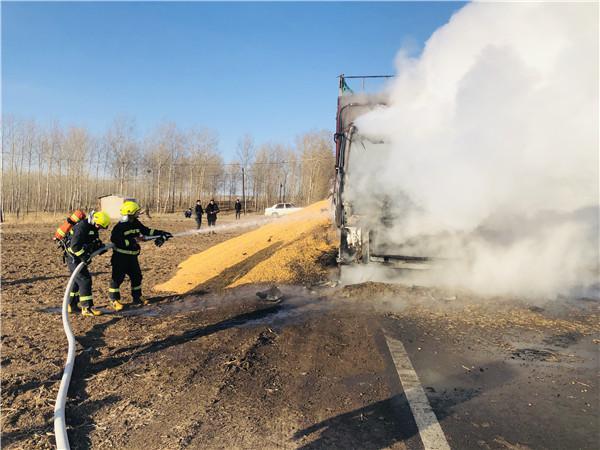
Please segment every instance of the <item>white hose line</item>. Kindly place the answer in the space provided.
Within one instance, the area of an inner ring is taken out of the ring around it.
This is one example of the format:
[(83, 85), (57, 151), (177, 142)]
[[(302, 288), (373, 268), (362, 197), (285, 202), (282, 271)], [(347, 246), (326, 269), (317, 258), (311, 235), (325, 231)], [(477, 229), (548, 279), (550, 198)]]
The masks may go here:
[(231, 222), (218, 225), (211, 227), (204, 227), (200, 229), (191, 229), (173, 234), (173, 237), (181, 237), (202, 234), (209, 234), (212, 232), (228, 232), (240, 229), (267, 224), (273, 222), (278, 219), (266, 217), (260, 217), (252, 220), (246, 220), (239, 222)]
[[(62, 320), (64, 329), (68, 342), (68, 355), (55, 404), (54, 415), (54, 427), (56, 444), (57, 450), (68, 450), (70, 449), (66, 425), (66, 414), (65, 414), (67, 394), (74, 365), (76, 345), (75, 337), (71, 328), (68, 315), (68, 306), (70, 302), (70, 293), (76, 277), (86, 264), (82, 261), (75, 269), (72, 274), (67, 285), (63, 299), (62, 312)], [(102, 248), (92, 253), (91, 258), (113, 247), (113, 244), (107, 244)]]
[(74, 283), (74, 279), (82, 269), (85, 264), (82, 261), (73, 272), (67, 285), (63, 300), (62, 313), (62, 318), (63, 326), (68, 342), (68, 354), (55, 405), (54, 414), (54, 427), (56, 446), (57, 450), (70, 449), (66, 427), (66, 417), (65, 413), (66, 399), (68, 389), (74, 364), (76, 342), (69, 322), (68, 313), (68, 305), (70, 301), (70, 292)]

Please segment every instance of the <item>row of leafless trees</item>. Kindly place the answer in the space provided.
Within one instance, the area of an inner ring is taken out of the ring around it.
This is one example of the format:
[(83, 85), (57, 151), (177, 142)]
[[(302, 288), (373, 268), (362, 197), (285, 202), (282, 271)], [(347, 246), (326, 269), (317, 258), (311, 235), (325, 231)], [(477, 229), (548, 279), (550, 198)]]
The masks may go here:
[(2, 190), (0, 212), (21, 215), (33, 212), (63, 212), (79, 208), (94, 208), (99, 196), (113, 193), (136, 197), (145, 207), (157, 212), (173, 212), (193, 205), (198, 198), (204, 203), (211, 197), (224, 201), (245, 197), (247, 208), (257, 211), (280, 201), (308, 204), (328, 195), (334, 168), (331, 138), (327, 132), (306, 133), (298, 138), (295, 147), (271, 143), (256, 146), (250, 134), (239, 140), (235, 159), (227, 164), (220, 153), (217, 133), (206, 129), (182, 129), (173, 123), (165, 123), (143, 137), (137, 137), (133, 121), (126, 119), (117, 119), (102, 136), (95, 136), (83, 127), (40, 126), (33, 121), (4, 117), (2, 125)]

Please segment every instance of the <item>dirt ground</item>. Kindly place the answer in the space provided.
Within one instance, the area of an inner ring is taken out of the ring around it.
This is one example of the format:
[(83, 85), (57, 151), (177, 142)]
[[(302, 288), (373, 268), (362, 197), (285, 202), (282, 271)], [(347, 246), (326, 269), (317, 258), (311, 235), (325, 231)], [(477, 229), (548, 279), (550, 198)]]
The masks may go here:
[[(145, 294), (153, 301), (150, 306), (92, 319), (76, 317), (71, 321), (79, 346), (66, 409), (71, 448), (160, 449), (203, 448), (397, 448), (423, 448), (385, 342), (386, 335), (402, 339), (452, 448), (595, 448), (598, 419), (598, 302), (587, 298), (533, 306), (517, 299), (481, 299), (470, 294), (430, 288), (372, 283), (343, 287), (311, 280), (304, 285), (280, 286), (286, 297), (278, 305), (259, 300), (254, 293), (268, 286), (248, 285), (223, 291), (217, 279), (184, 295), (157, 295), (149, 288), (170, 278), (184, 258), (248, 230), (242, 228), (172, 239), (160, 249), (146, 243), (141, 255)], [(55, 223), (22, 226), (2, 225), (2, 446), (12, 449), (53, 448), (53, 407), (66, 355), (66, 343), (58, 311), (68, 274), (50, 240)], [(95, 304), (106, 306), (110, 260), (106, 254), (93, 263)], [(177, 233), (193, 226), (189, 219), (144, 219), (145, 224)], [(235, 269), (242, 272), (252, 267), (240, 266)]]
[[(52, 308), (59, 308), (68, 278), (68, 273), (60, 255), (51, 239), (58, 222), (46, 219), (41, 223), (3, 224), (1, 237), (2, 267), (2, 444), (16, 448), (49, 448), (53, 445), (52, 430), (53, 405), (66, 355), (66, 342), (58, 311), (47, 312)], [(144, 275), (144, 295), (154, 302), (168, 302), (177, 300), (176, 296), (159, 296), (152, 292), (151, 287), (170, 278), (175, 272), (179, 262), (191, 255), (248, 230), (247, 226), (227, 231), (221, 231), (216, 234), (200, 234), (173, 239), (159, 249), (150, 243), (144, 244), (143, 253), (140, 259)], [(102, 339), (106, 330), (112, 330), (116, 339), (113, 345), (119, 347), (148, 340), (142, 321), (107, 315), (96, 319), (76, 317), (71, 322), (75, 334), (81, 341)], [(108, 285), (110, 278), (110, 253), (95, 259), (91, 267), (94, 278), (94, 302), (100, 307), (108, 305)], [(192, 219), (164, 218), (142, 219), (146, 225), (176, 233), (196, 227)], [(218, 223), (225, 224), (233, 222), (230, 215), (222, 215)], [(123, 285), (124, 301), (129, 301), (127, 279)], [(101, 231), (101, 238), (109, 243), (109, 231)], [(86, 347), (76, 363), (88, 354), (85, 350), (92, 351), (91, 347)], [(98, 341), (98, 351), (107, 351)], [(256, 217), (248, 217), (248, 223)], [(122, 326), (131, 321), (131, 325)]]

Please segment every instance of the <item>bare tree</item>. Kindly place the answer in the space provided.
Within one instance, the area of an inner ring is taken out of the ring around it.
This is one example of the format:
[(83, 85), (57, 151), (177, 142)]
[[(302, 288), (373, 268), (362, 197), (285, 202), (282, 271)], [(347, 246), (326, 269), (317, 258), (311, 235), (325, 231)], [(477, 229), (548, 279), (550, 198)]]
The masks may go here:
[(77, 208), (82, 204), (82, 190), (88, 181), (86, 169), (86, 159), (90, 152), (90, 137), (86, 129), (78, 127), (73, 127), (68, 130), (63, 146), (64, 148), (65, 159), (67, 166), (67, 183), (64, 190), (65, 194), (65, 202), (70, 210)]
[(333, 146), (329, 137), (325, 132), (311, 132), (303, 135), (298, 138), (297, 150), (301, 158), (301, 198), (304, 203), (308, 204), (318, 199), (325, 198), (328, 193), (333, 175), (332, 167), (334, 163)]
[(248, 171), (250, 165), (254, 159), (255, 155), (255, 147), (253, 138), (250, 134), (246, 134), (239, 140), (236, 154), (240, 163), (242, 170), (242, 190), (244, 214), (247, 212), (246, 188), (247, 184), (246, 178)]
[(257, 150), (252, 136), (246, 135), (239, 141), (235, 160), (226, 165), (219, 151), (216, 132), (203, 128), (181, 129), (174, 123), (163, 123), (142, 140), (136, 139), (134, 121), (118, 117), (101, 137), (93, 136), (86, 128), (73, 126), (64, 129), (57, 122), (46, 128), (38, 125), (33, 121), (4, 116), (2, 123), (2, 137), (0, 219), (6, 213), (21, 215), (40, 210), (56, 212), (91, 206), (98, 195), (110, 193), (132, 194), (142, 200), (146, 207), (162, 212), (171, 211), (211, 195), (222, 202), (226, 199), (231, 202), (241, 191), (247, 211), (249, 191), (256, 210), (278, 201), (291, 201), (306, 204), (327, 196), (333, 174), (333, 148), (327, 132), (311, 132), (298, 137), (294, 148), (277, 143), (262, 144)]
[(133, 119), (121, 117), (114, 120), (111, 126), (105, 136), (105, 141), (110, 159), (110, 164), (118, 182), (118, 192), (123, 194), (126, 187), (127, 177), (138, 162), (138, 146), (135, 140), (134, 133), (135, 127)]
[(192, 129), (189, 134), (188, 138), (189, 152), (188, 168), (189, 176), (189, 189), (188, 202), (190, 205), (195, 203), (195, 200), (200, 198), (203, 192), (207, 171), (207, 163), (218, 154), (218, 137), (214, 131), (207, 129)]

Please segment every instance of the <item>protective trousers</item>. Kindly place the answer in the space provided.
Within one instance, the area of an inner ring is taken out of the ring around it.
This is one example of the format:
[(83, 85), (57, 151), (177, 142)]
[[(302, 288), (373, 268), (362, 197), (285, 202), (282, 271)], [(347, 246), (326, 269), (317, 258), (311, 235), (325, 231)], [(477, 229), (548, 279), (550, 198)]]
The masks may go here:
[(196, 216), (195, 219), (197, 225), (197, 229), (200, 229), (201, 227), (202, 220), (202, 216)]
[[(79, 303), (81, 307), (89, 308), (93, 305), (92, 288), (92, 278), (87, 266), (84, 266), (77, 276), (75, 277), (73, 286), (70, 293), (70, 304), (72, 308), (76, 308), (78, 303)], [(72, 273), (81, 262), (79, 259), (75, 259), (69, 256), (66, 258), (69, 271)]]
[(131, 283), (131, 292), (134, 302), (140, 300), (142, 295), (142, 274), (137, 255), (128, 255), (114, 252), (111, 259), (112, 269), (112, 276), (109, 291), (109, 296), (111, 300), (121, 300), (120, 290), (120, 286), (124, 280), (125, 276), (128, 275)]

